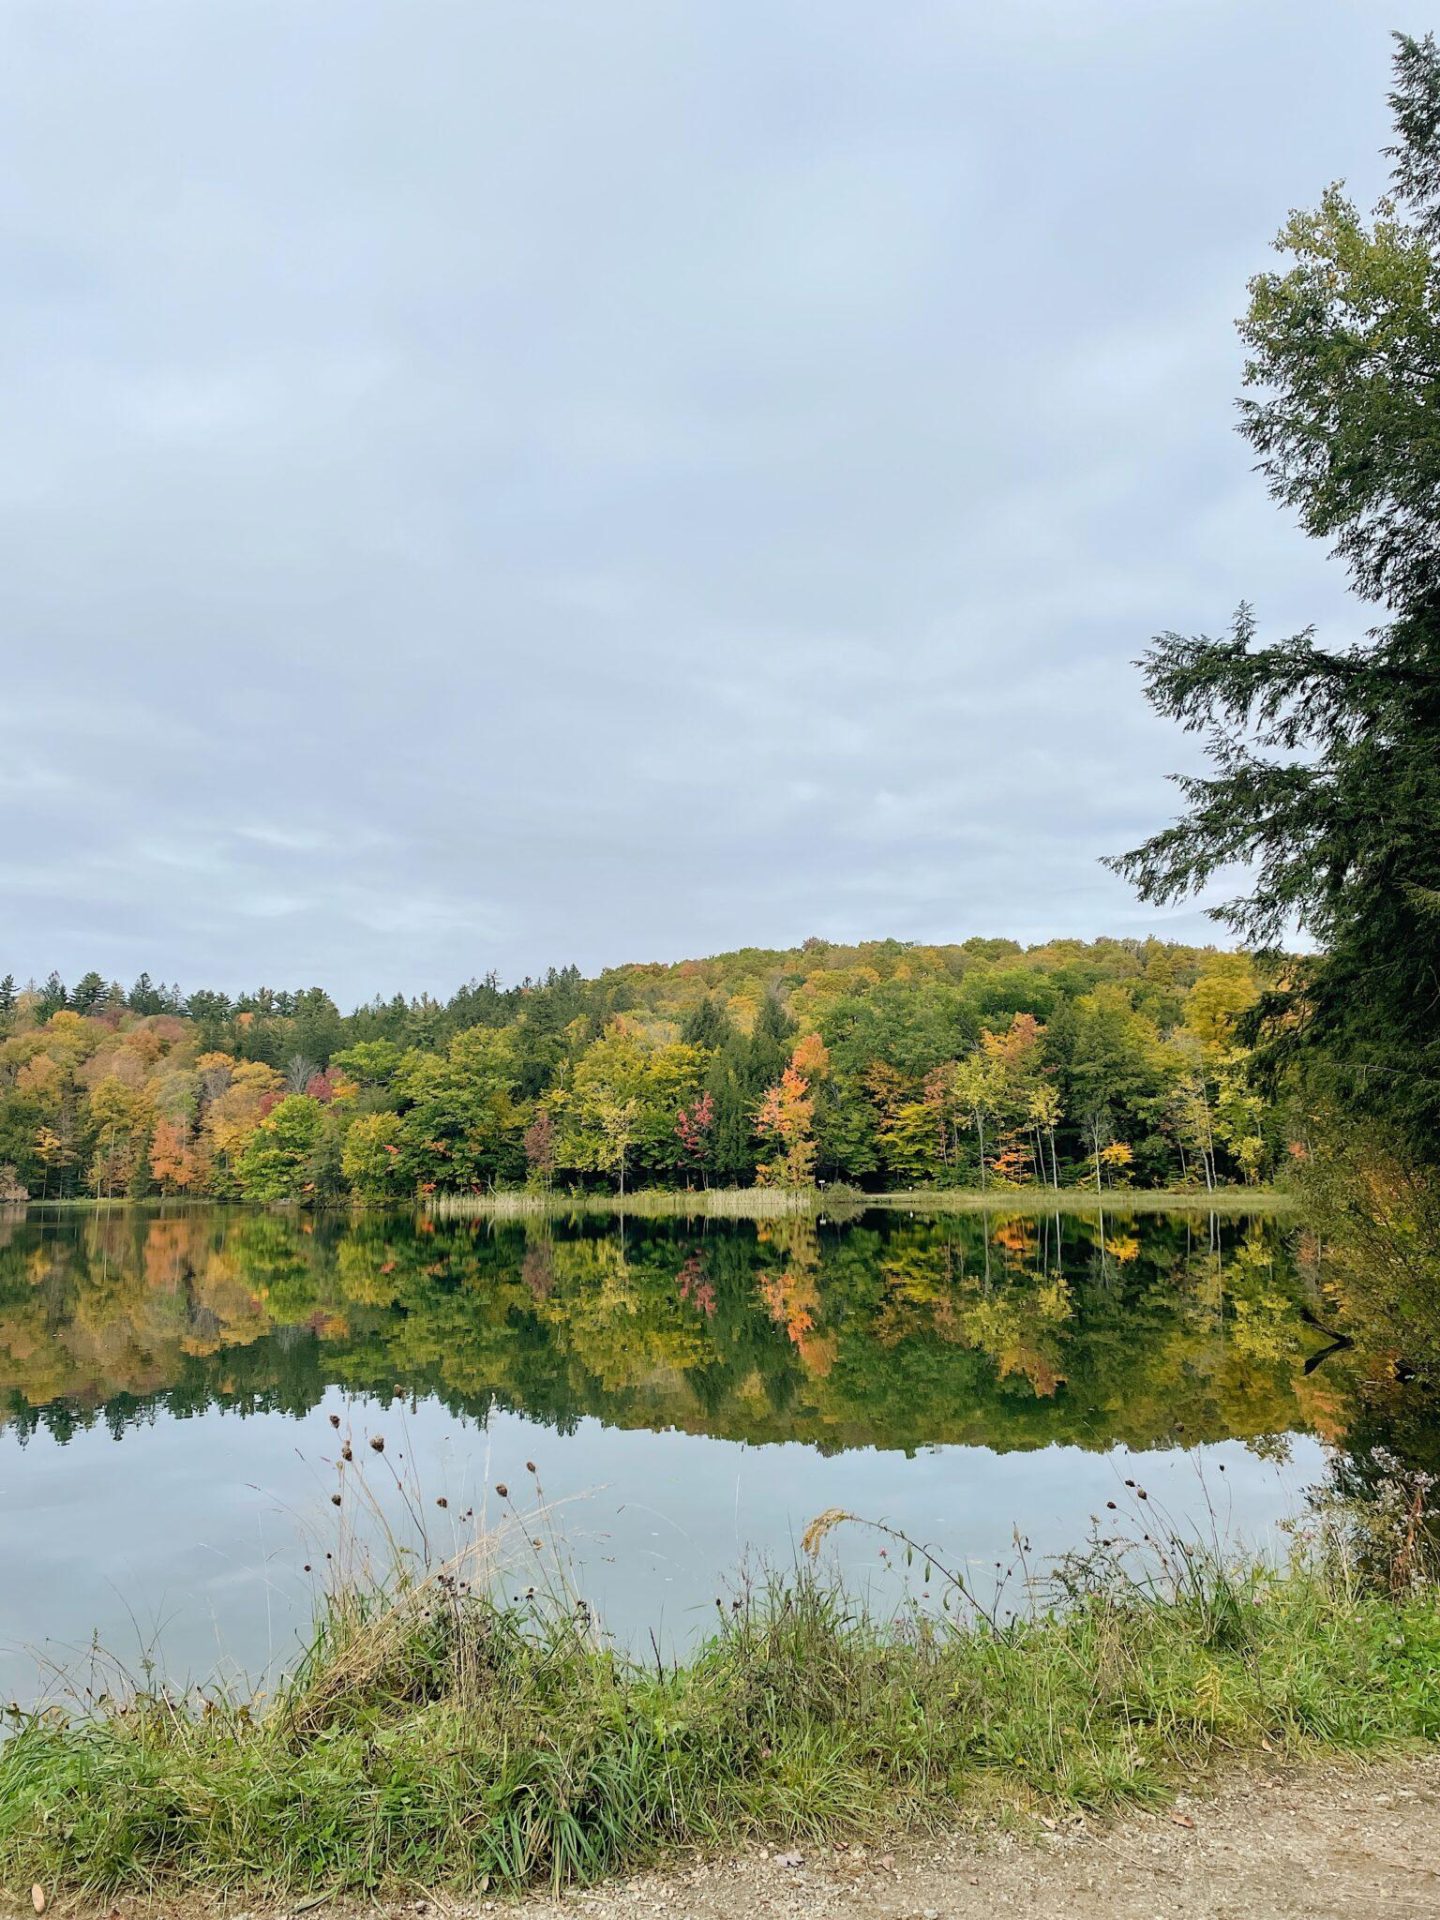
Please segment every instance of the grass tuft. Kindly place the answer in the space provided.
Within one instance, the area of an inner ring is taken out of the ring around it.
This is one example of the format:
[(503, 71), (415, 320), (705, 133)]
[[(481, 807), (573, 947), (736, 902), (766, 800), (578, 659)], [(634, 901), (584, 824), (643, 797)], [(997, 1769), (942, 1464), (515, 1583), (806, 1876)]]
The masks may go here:
[[(755, 1838), (810, 1842), (1007, 1809), (1036, 1813), (1160, 1802), (1176, 1784), (1230, 1757), (1361, 1750), (1440, 1737), (1440, 1609), (1430, 1586), (1385, 1593), (1354, 1581), (1333, 1554), (1312, 1553), (1284, 1574), (1180, 1548), (1139, 1572), (1117, 1551), (1062, 1566), (1051, 1604), (1002, 1623), (959, 1601), (953, 1614), (908, 1610), (880, 1621), (807, 1566), (721, 1609), (715, 1634), (683, 1663), (639, 1665), (597, 1638), (584, 1608), (558, 1602), (505, 1608), (466, 1583), (458, 1564), (330, 1599), (309, 1652), (266, 1710), (247, 1700), (141, 1692), (89, 1715), (20, 1714), (0, 1751), (0, 1883), (16, 1891), (33, 1882), (92, 1898), (148, 1890), (282, 1897), (416, 1885), (471, 1891), (588, 1882), (683, 1847), (728, 1848)], [(811, 1544), (849, 1515), (824, 1515)]]

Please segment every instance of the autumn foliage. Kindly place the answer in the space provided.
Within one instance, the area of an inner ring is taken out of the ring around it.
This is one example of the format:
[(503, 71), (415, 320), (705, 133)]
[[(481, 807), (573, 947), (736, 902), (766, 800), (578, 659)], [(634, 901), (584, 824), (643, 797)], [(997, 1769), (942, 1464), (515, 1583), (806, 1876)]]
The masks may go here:
[(1261, 987), (1247, 957), (1150, 942), (1064, 942), (1027, 950), (1001, 940), (934, 949), (884, 941), (850, 949), (812, 940), (793, 952), (748, 951), (670, 967), (625, 967), (587, 982), (571, 969), (515, 988), (474, 981), (446, 1002), (394, 1000), (341, 1015), (323, 992), (189, 995), (141, 981), (128, 995), (98, 978), (20, 989), (0, 980), (0, 1162), (9, 1196), (199, 1197), (280, 1203), (377, 1202), (509, 1188), (849, 1184), (856, 1187), (1212, 1185), (1261, 1179), (1290, 1145), (1249, 1084), (1236, 1024)]

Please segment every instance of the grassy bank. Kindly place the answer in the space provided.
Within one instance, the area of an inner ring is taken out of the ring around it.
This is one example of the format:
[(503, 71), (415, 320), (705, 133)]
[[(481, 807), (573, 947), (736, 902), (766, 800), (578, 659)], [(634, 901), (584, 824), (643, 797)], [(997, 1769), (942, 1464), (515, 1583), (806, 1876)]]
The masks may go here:
[(1289, 1191), (1273, 1188), (1229, 1188), (1213, 1191), (1108, 1189), (1098, 1195), (1093, 1188), (1046, 1189), (1034, 1186), (986, 1189), (932, 1188), (875, 1193), (839, 1186), (795, 1189), (757, 1187), (745, 1189), (643, 1190), (630, 1194), (509, 1191), (471, 1195), (433, 1195), (424, 1206), (436, 1218), (539, 1218), (584, 1215), (755, 1220), (820, 1217), (845, 1219), (869, 1209), (937, 1214), (995, 1213), (1013, 1215), (1180, 1212), (1199, 1215), (1273, 1213), (1291, 1210), (1297, 1203)]
[(942, 1820), (1158, 1803), (1180, 1782), (1235, 1756), (1351, 1751), (1440, 1736), (1440, 1612), (1430, 1589), (1392, 1597), (1359, 1589), (1332, 1560), (1279, 1575), (1256, 1568), (1236, 1572), (1179, 1548), (1161, 1582), (1133, 1577), (1107, 1552), (1065, 1577), (1064, 1604), (1014, 1623), (991, 1623), (952, 1585), (957, 1618), (874, 1620), (809, 1573), (719, 1611), (715, 1635), (683, 1664), (635, 1664), (596, 1640), (582, 1611), (499, 1609), (473, 1591), (463, 1564), (386, 1593), (350, 1594), (330, 1602), (309, 1655), (269, 1703), (140, 1695), (102, 1702), (82, 1715), (21, 1717), (0, 1750), (0, 1885), (108, 1895), (154, 1889), (261, 1896), (408, 1886), (505, 1889), (588, 1880), (682, 1848), (859, 1836)]

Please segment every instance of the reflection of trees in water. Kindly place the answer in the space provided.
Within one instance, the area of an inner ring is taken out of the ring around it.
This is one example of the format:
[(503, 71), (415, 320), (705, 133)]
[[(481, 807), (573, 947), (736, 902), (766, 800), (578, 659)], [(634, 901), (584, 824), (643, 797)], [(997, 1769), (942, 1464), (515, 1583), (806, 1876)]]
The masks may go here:
[(41, 1424), (60, 1436), (102, 1415), (116, 1432), (151, 1409), (305, 1412), (331, 1383), (387, 1398), (397, 1385), (477, 1417), (503, 1406), (566, 1430), (587, 1414), (621, 1426), (676, 1427), (759, 1441), (798, 1438), (828, 1449), (963, 1442), (1015, 1449), (1063, 1440), (1090, 1447), (1337, 1430), (1344, 1423), (1343, 1370), (1303, 1371), (1318, 1339), (1303, 1317), (1313, 1301), (1283, 1233), (1261, 1221), (1207, 1225), (1187, 1217), (1126, 1216), (1109, 1206), (1101, 1216), (869, 1218), (845, 1227), (810, 1222), (629, 1224), (623, 1236), (605, 1223), (436, 1223), (392, 1216), (302, 1217), (203, 1210), (33, 1218), (12, 1227), (0, 1249), (0, 1401), (21, 1433)]
[(1331, 1462), (1328, 1493), (1392, 1520), (1407, 1535), (1422, 1526), (1432, 1558), (1440, 1555), (1440, 1176), (1387, 1146), (1376, 1134), (1333, 1124), (1317, 1130), (1323, 1142), (1305, 1171), (1307, 1228), (1297, 1243), (1297, 1268), (1323, 1309), (1311, 1317), (1317, 1334), (1346, 1343), (1346, 1371), (1351, 1380), (1344, 1449)]

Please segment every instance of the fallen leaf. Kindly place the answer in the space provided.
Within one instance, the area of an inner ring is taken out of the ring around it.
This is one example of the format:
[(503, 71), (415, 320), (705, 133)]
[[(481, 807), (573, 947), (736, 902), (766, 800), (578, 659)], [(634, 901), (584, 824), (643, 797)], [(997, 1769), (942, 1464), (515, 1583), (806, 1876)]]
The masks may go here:
[(34, 1883), (31, 1892), (32, 1905), (36, 1914), (43, 1914), (47, 1904), (45, 1891), (39, 1883)]

